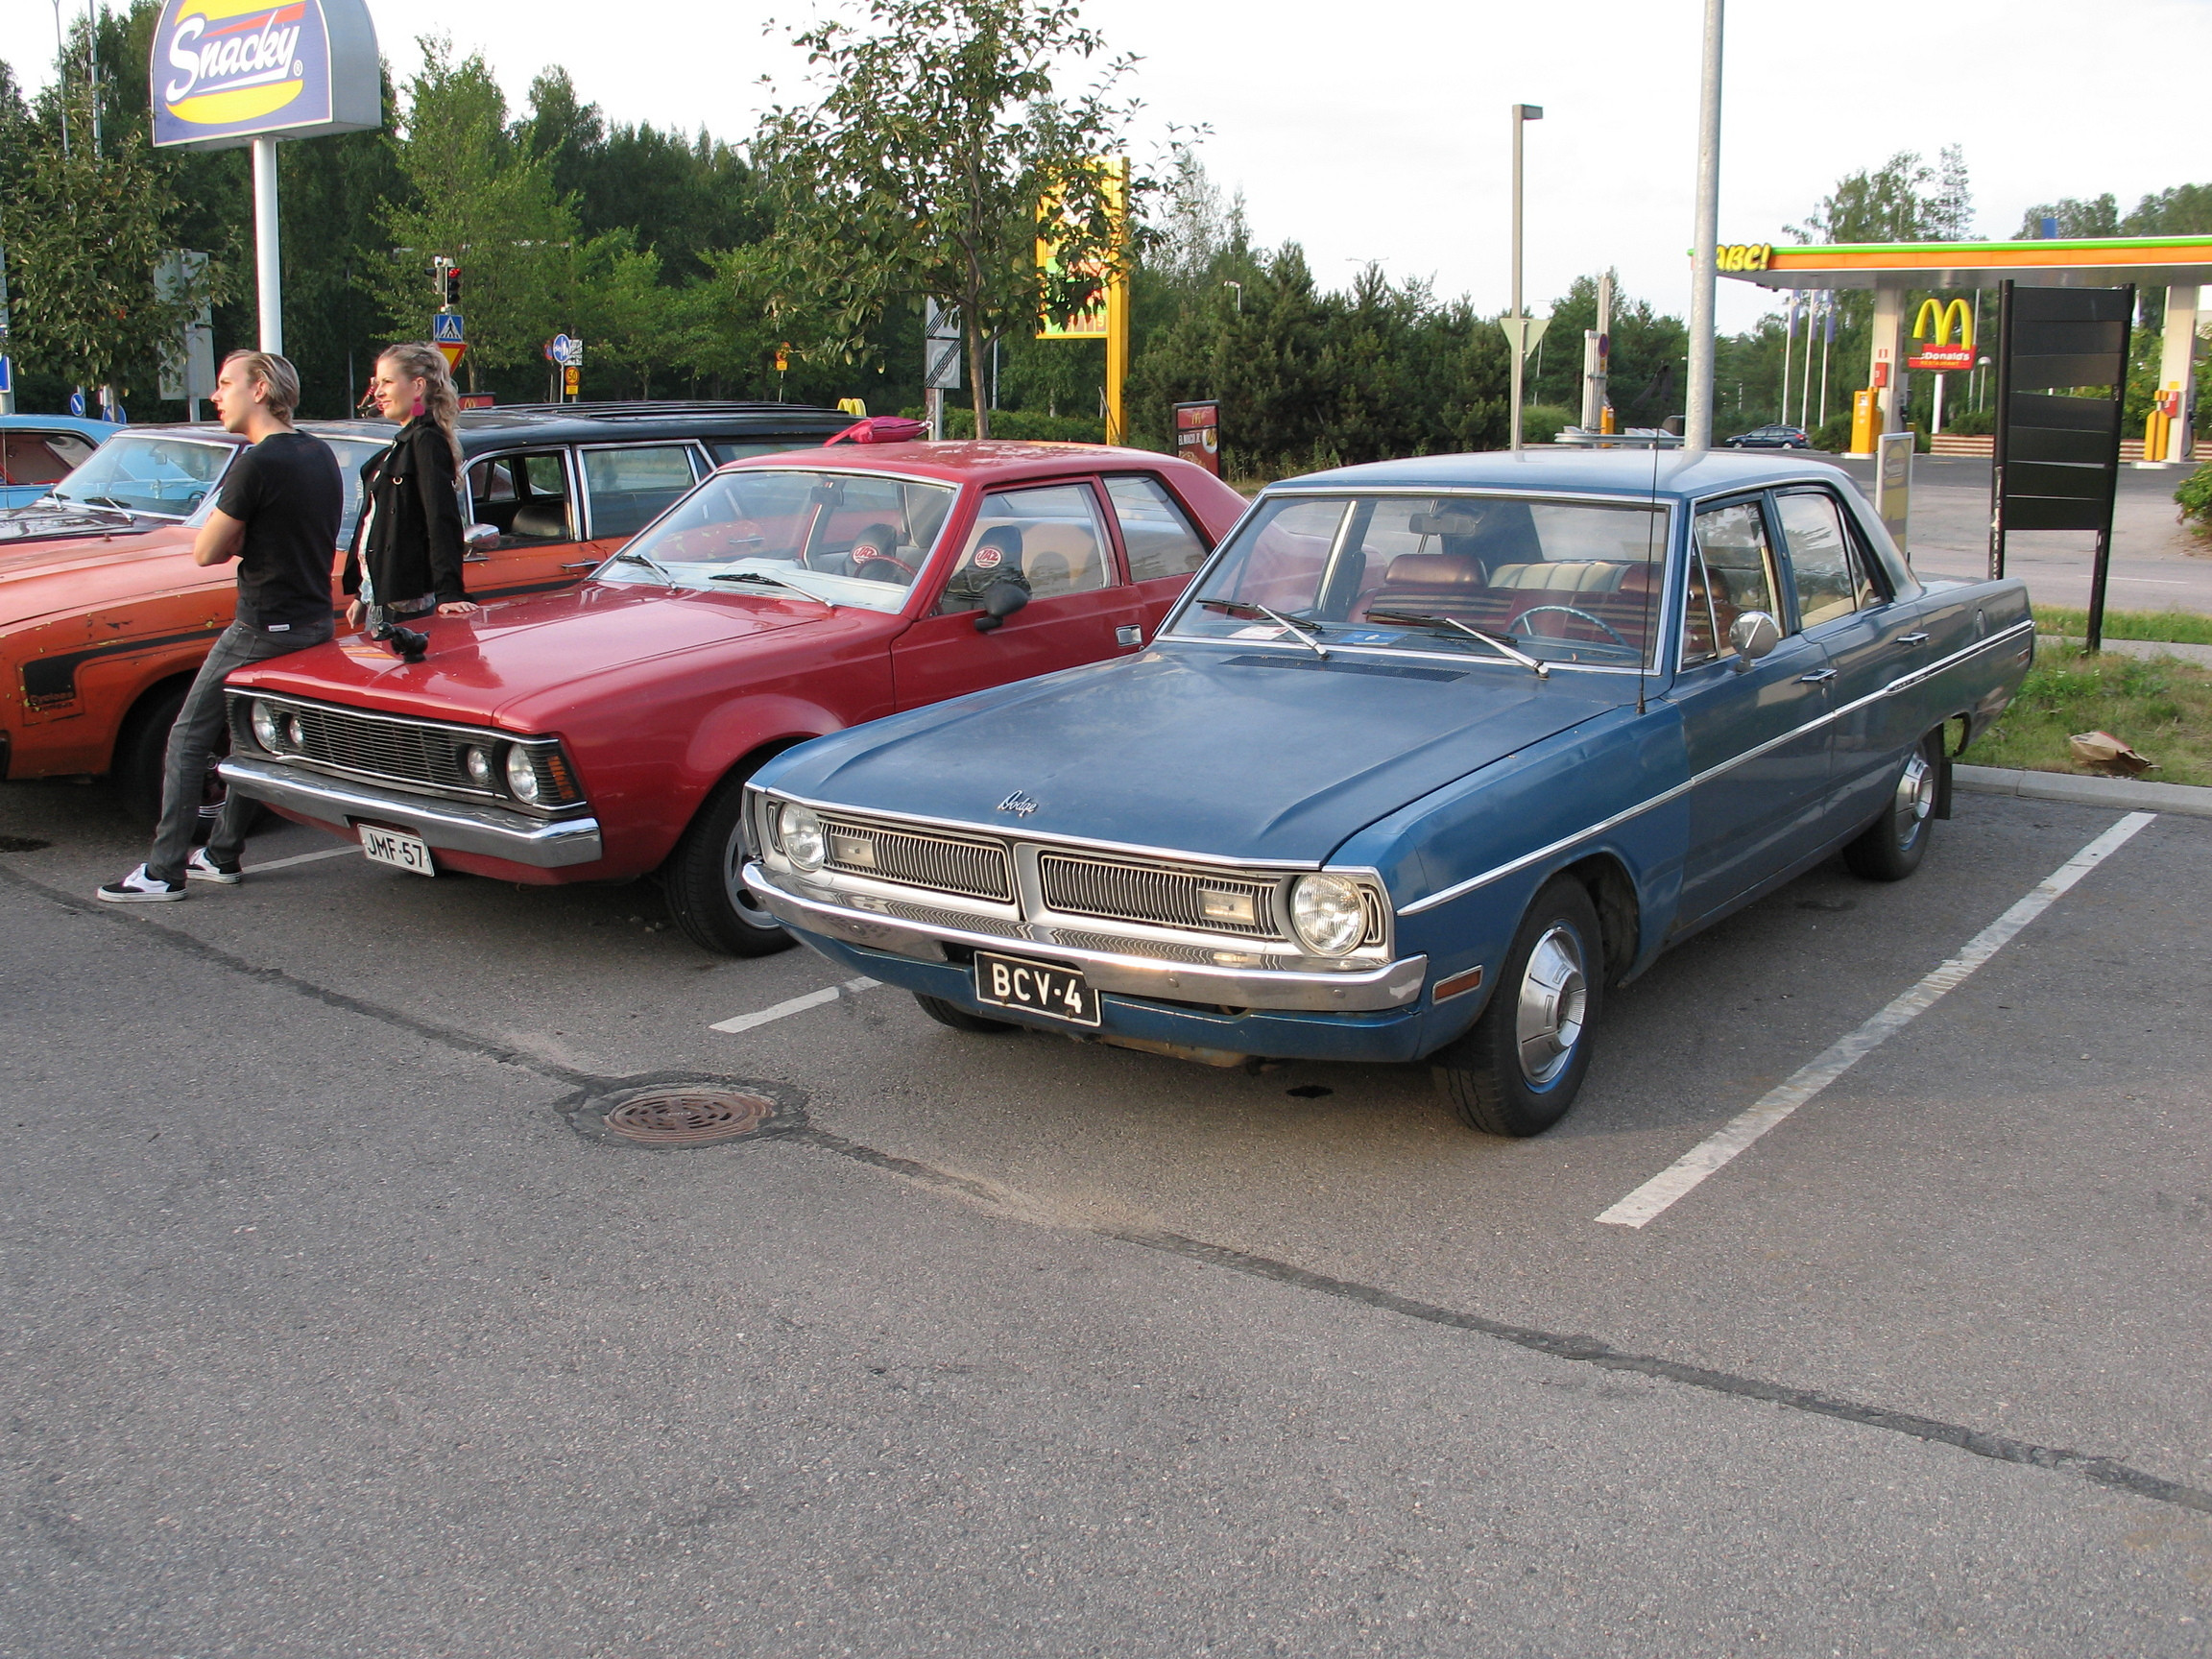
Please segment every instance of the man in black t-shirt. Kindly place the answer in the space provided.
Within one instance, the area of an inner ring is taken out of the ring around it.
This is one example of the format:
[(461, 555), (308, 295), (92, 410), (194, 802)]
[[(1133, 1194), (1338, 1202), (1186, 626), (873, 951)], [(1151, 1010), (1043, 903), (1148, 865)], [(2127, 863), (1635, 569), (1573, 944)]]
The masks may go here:
[(132, 874), (98, 889), (98, 898), (110, 902), (164, 902), (185, 898), (188, 878), (237, 884), (245, 826), (254, 803), (231, 794), (204, 848), (193, 848), (212, 749), (225, 728), (225, 679), (230, 670), (326, 641), (334, 635), (332, 574), (343, 511), (344, 489), (336, 455), (323, 441), (295, 431), (291, 418), (299, 397), (298, 373), (286, 359), (270, 353), (239, 351), (226, 359), (211, 401), (225, 428), (251, 440), (224, 478), (216, 506), (198, 534), (192, 557), (203, 567), (238, 558), (236, 619), (219, 637), (188, 692), (169, 734), (162, 807), (152, 854)]

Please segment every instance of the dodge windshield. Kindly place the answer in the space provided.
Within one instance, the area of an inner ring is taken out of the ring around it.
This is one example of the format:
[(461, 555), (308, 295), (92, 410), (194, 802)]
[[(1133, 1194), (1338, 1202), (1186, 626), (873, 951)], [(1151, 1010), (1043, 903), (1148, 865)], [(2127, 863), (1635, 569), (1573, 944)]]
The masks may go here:
[(1664, 507), (1508, 496), (1288, 496), (1266, 500), (1198, 581), (1172, 623), (1175, 636), (1327, 650), (1337, 648), (1440, 652), (1526, 666), (1535, 662), (1625, 668), (1650, 664), (1665, 562), (1667, 517)]

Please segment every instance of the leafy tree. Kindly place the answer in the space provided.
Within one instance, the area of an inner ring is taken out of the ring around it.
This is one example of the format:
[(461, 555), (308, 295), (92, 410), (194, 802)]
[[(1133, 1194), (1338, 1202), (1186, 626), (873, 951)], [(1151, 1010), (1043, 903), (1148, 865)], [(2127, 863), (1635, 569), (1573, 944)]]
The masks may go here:
[[(9, 255), (12, 349), (63, 385), (115, 386), (122, 395), (152, 391), (159, 362), (203, 297), (222, 290), (232, 278), (228, 267), (210, 264), (199, 292), (165, 301), (155, 292), (155, 269), (174, 242), (170, 228), (180, 206), (173, 167), (148, 147), (142, 129), (104, 130), (100, 151), (78, 139), (64, 155), (57, 129), (23, 116), (18, 99), (9, 115), (0, 204), (0, 235)], [(88, 139), (92, 105), (82, 83), (58, 92), (52, 113), (66, 113)]]
[(2121, 225), (2123, 234), (2150, 236), (2199, 235), (2212, 233), (2212, 184), (2186, 184), (2144, 196)]
[(392, 247), (390, 258), (370, 268), (365, 280), (403, 337), (419, 337), (421, 319), (437, 304), (428, 270), (441, 253), (463, 267), (462, 309), (468, 320), (469, 349), (462, 364), (473, 390), (483, 371), (530, 365), (533, 377), (544, 339), (559, 328), (576, 235), (574, 214), (554, 193), (549, 157), (532, 154), (509, 132), (505, 98), (479, 54), (456, 61), (443, 37), (422, 38), (423, 66), (405, 90), (403, 127), (394, 142), (406, 194), (383, 202), (380, 218)]
[(2016, 237), (2023, 239), (2040, 239), (2043, 235), (2042, 222), (2047, 218), (2057, 220), (2056, 234), (2063, 239), (2111, 237), (2120, 234), (2120, 219), (2116, 197), (2108, 193), (2090, 200), (2069, 199), (2030, 206), (2025, 212)]
[(1800, 241), (1843, 244), (1962, 239), (1971, 229), (1971, 198), (1962, 153), (1954, 145), (1941, 152), (1939, 169), (1928, 166), (1917, 152), (1899, 152), (1881, 167), (1847, 175), (1800, 226), (1790, 228)]
[[(810, 108), (772, 108), (755, 152), (768, 178), (776, 226), (766, 245), (771, 313), (808, 334), (815, 351), (849, 361), (868, 350), (870, 331), (903, 299), (923, 295), (960, 308), (978, 433), (988, 436), (987, 342), (1031, 326), (1041, 313), (1077, 310), (1097, 285), (1080, 272), (1126, 263), (1136, 251), (1118, 241), (1102, 157), (1118, 148), (1130, 109), (1110, 97), (1130, 60), (1111, 60), (1094, 86), (1069, 102), (1056, 96), (1050, 71), (1064, 59), (1089, 60), (1104, 49), (1100, 36), (1080, 24), (1073, 0), (861, 0), (860, 22), (833, 17), (793, 35), (817, 68), (822, 97)], [(1064, 276), (1043, 280), (1033, 257), (1039, 204), (1050, 201), (1067, 216), (1059, 246)]]
[[(1608, 397), (1624, 424), (1652, 425), (1675, 411), (1687, 351), (1687, 331), (1681, 320), (1655, 312), (1650, 303), (1623, 292), (1616, 281), (1611, 316)], [(1544, 340), (1545, 354), (1542, 373), (1532, 378), (1529, 390), (1532, 400), (1581, 411), (1582, 336), (1597, 325), (1598, 280), (1592, 276), (1575, 277), (1567, 294), (1554, 301)]]
[(661, 255), (649, 249), (639, 250), (635, 232), (626, 228), (607, 231), (575, 250), (568, 307), (569, 326), (586, 340), (595, 374), (613, 367), (635, 376), (637, 397), (650, 397), (656, 369), (685, 353), (682, 337), (693, 320), (685, 305), (686, 291), (662, 286)]
[(647, 125), (609, 125), (596, 105), (582, 103), (565, 68), (545, 70), (533, 84), (519, 136), (528, 153), (550, 158), (554, 191), (570, 204), (587, 238), (618, 228), (634, 231), (637, 246), (661, 254), (662, 283), (685, 286), (704, 276), (703, 253), (757, 241), (769, 228), (757, 175), (738, 150), (702, 132), (690, 138)]

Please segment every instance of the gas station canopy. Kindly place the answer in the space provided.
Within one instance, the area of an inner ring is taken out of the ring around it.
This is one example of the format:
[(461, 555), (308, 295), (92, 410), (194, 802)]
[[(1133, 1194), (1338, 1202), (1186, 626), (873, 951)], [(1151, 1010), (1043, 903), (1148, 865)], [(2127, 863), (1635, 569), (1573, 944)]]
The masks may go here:
[[(2152, 460), (2180, 460), (2191, 455), (2200, 286), (2212, 280), (2212, 236), (1811, 245), (1735, 244), (1717, 249), (1719, 275), (1772, 290), (1872, 290), (1874, 294), (1867, 383), (1876, 432), (1900, 431), (1903, 421), (1905, 301), (1908, 291), (1994, 289), (2008, 280), (2021, 287), (2165, 289), (2164, 338), (2157, 383), (2161, 410), (2171, 422)], [(1854, 450), (1871, 446), (1855, 412)], [(1964, 346), (1976, 346), (1970, 329)]]
[(2025, 286), (2099, 287), (2135, 283), (2139, 288), (2202, 285), (2212, 281), (2212, 236), (1795, 246), (1774, 245), (1764, 251), (1764, 269), (1722, 269), (1723, 276), (1774, 289), (1870, 289), (1892, 286), (1930, 289), (1988, 288), (2009, 278)]

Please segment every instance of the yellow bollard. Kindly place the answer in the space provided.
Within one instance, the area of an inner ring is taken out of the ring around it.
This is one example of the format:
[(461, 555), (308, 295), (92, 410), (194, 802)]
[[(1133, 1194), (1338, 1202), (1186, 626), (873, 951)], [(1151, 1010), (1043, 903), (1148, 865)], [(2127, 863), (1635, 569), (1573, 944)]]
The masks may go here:
[(2155, 462), (2165, 460), (2169, 438), (2170, 419), (2160, 404), (2154, 403), (2147, 416), (2144, 443), (2143, 461)]

